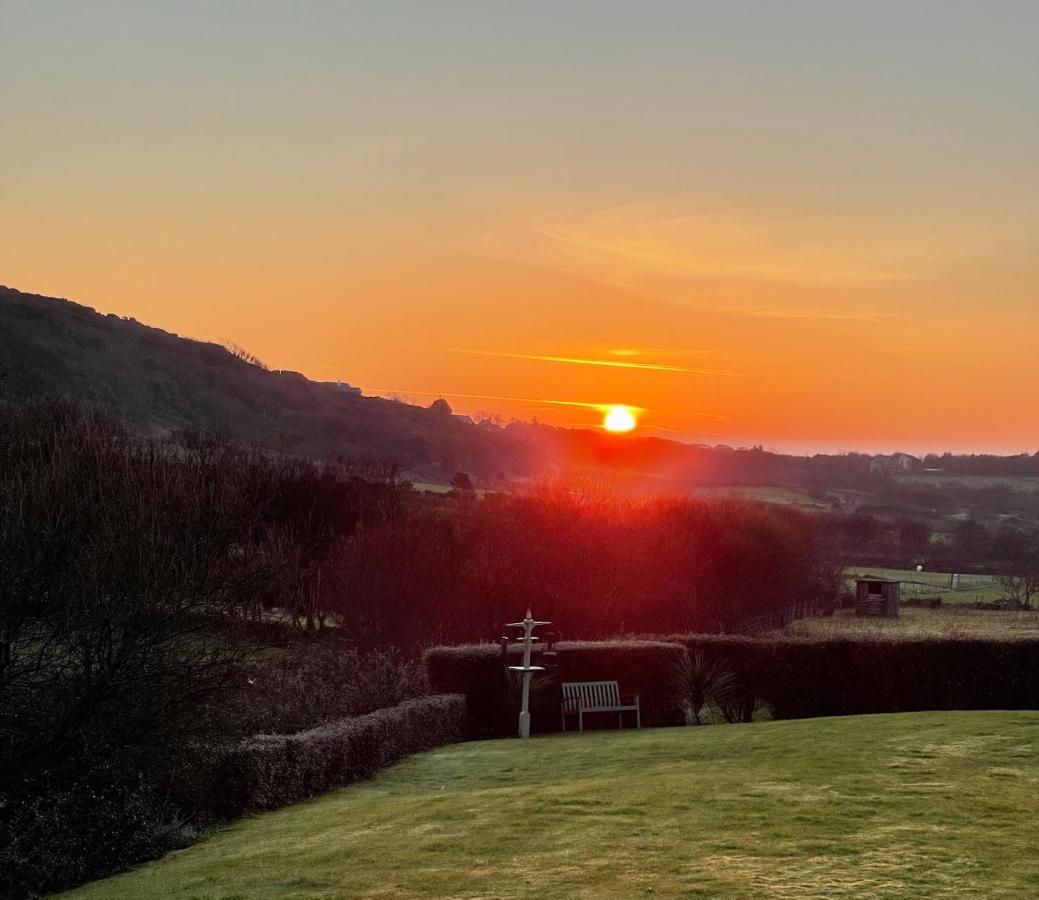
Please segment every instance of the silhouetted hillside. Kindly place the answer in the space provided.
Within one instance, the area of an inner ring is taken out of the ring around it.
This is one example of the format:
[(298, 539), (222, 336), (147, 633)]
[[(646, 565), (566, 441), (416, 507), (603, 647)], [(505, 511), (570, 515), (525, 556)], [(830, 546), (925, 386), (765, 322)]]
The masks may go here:
[(500, 474), (525, 474), (530, 467), (528, 454), (517, 440), (497, 429), (477, 427), (465, 419), (452, 416), (445, 403), (424, 408), (379, 398), (365, 397), (349, 386), (315, 382), (294, 371), (271, 371), (245, 360), (219, 345), (188, 339), (111, 314), (105, 315), (70, 301), (23, 293), (0, 285), (0, 393), (12, 399), (64, 398), (113, 412), (137, 428), (161, 431), (195, 427), (302, 456), (321, 457), (336, 454), (394, 459), (410, 471), (436, 477), (464, 469), (491, 480)]

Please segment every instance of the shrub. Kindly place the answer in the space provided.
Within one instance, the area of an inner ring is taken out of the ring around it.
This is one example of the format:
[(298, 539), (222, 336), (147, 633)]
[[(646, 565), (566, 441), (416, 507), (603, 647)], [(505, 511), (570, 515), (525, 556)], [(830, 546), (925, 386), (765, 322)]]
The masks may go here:
[(676, 682), (688, 720), (695, 725), (702, 724), (702, 717), (713, 704), (724, 711), (731, 700), (735, 699), (735, 680), (732, 672), (728, 670), (720, 659), (706, 660), (700, 650), (686, 654), (676, 673)]
[(319, 638), (294, 640), (285, 651), (263, 665), (252, 668), (233, 705), (246, 734), (287, 734), (313, 728), (330, 721), (362, 715), (427, 693), (423, 669), (417, 661), (406, 660), (392, 650), (359, 650), (333, 635), (323, 635)]
[(213, 811), (221, 817), (232, 818), (247, 812), (277, 808), (364, 778), (410, 754), (462, 740), (465, 723), (465, 698), (457, 695), (439, 695), (406, 701), (396, 706), (291, 735), (261, 735), (248, 740), (227, 751), (214, 771)]
[[(617, 680), (622, 693), (640, 694), (641, 715), (643, 726), (676, 725), (685, 721), (680, 700), (675, 687), (675, 673), (686, 655), (681, 644), (653, 641), (625, 640), (596, 642), (563, 642), (557, 645), (555, 659), (548, 658), (541, 652), (535, 654), (534, 664), (547, 665), (548, 671), (535, 679), (531, 705), (533, 731), (542, 733), (560, 731), (561, 683), (573, 681)], [(510, 680), (499, 646), (488, 644), (430, 648), (424, 656), (428, 680), (433, 691), (463, 693), (467, 699), (471, 735), (478, 737), (498, 737), (515, 733), (518, 689)], [(512, 646), (507, 664), (518, 664), (520, 648)]]
[(185, 844), (171, 808), (157, 799), (151, 783), (104, 763), (71, 783), (56, 783), (45, 777), (23, 786), (20, 795), (0, 796), (0, 897), (32, 896), (66, 888), (139, 863)]

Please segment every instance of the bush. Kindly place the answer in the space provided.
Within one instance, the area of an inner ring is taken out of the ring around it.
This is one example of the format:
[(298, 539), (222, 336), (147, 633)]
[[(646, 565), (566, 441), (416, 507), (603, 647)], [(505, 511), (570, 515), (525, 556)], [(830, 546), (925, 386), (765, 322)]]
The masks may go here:
[(710, 709), (715, 706), (724, 712), (737, 697), (735, 680), (733, 674), (720, 659), (706, 660), (701, 652), (687, 653), (676, 675), (676, 681), (686, 713), (687, 721), (691, 724), (698, 725), (703, 724), (703, 717), (710, 714)]
[[(675, 676), (685, 656), (684, 648), (678, 643), (626, 640), (595, 642), (563, 642), (557, 645), (554, 660), (536, 652), (534, 664), (547, 665), (548, 671), (535, 678), (531, 702), (532, 730), (539, 733), (560, 731), (561, 683), (573, 681), (617, 680), (622, 694), (639, 693), (642, 723), (646, 726), (678, 725), (685, 719), (675, 684)], [(476, 737), (499, 737), (515, 733), (519, 688), (509, 676), (498, 645), (477, 644), (448, 647), (436, 647), (426, 651), (424, 658), (428, 680), (433, 691), (463, 693), (467, 699), (470, 733)], [(518, 646), (512, 646), (508, 665), (517, 664), (520, 658)]]
[(250, 676), (234, 699), (233, 708), (247, 734), (288, 734), (316, 727), (331, 721), (357, 716), (392, 706), (427, 693), (423, 669), (417, 661), (406, 660), (392, 650), (359, 650), (333, 635), (294, 640), (283, 653), (250, 670)]
[(457, 695), (439, 695), (406, 701), (396, 706), (291, 735), (261, 735), (250, 739), (227, 751), (215, 769), (212, 799), (215, 814), (226, 819), (250, 812), (277, 808), (365, 778), (410, 754), (462, 740), (465, 728), (465, 698)]
[(102, 765), (71, 783), (56, 784), (45, 778), (24, 786), (21, 795), (0, 797), (0, 897), (32, 896), (62, 889), (124, 869), (185, 844), (181, 831), (170, 808), (156, 799), (151, 783), (108, 765)]

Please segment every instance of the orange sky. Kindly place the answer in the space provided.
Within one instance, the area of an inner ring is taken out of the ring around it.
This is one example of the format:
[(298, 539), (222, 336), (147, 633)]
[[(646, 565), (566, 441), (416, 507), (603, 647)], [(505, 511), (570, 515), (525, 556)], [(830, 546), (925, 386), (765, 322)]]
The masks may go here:
[(8, 4), (0, 14), (0, 103), (6, 126), (0, 148), (0, 281), (21, 290), (60, 295), (201, 339), (233, 338), (272, 365), (426, 402), (443, 393), (456, 409), (572, 425), (596, 425), (601, 403), (640, 406), (644, 434), (794, 449), (1037, 449), (1039, 171), (1039, 69), (1029, 36), (1039, 33), (1037, 7), (1024, 3), (829, 4), (805, 2), (722, 11), (714, 4), (601, 4), (592, 18), (584, 5), (531, 4), (525, 10), (476, 4), (309, 5), (300, 9), (208, 4)]

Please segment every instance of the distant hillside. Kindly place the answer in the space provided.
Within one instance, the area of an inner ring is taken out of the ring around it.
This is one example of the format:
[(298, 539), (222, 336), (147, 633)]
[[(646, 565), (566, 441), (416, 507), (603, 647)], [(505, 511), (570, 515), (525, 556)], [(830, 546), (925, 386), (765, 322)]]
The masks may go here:
[(530, 454), (522, 441), (495, 428), (478, 426), (452, 414), (443, 402), (424, 408), (379, 398), (365, 397), (349, 386), (315, 382), (294, 371), (269, 371), (232, 353), (221, 345), (188, 339), (113, 314), (104, 315), (71, 301), (28, 294), (0, 286), (0, 398), (66, 398), (114, 413), (135, 427), (160, 432), (196, 427), (303, 456), (370, 456), (394, 459), (412, 473), (443, 478), (463, 469), (485, 479), (530, 473)]

